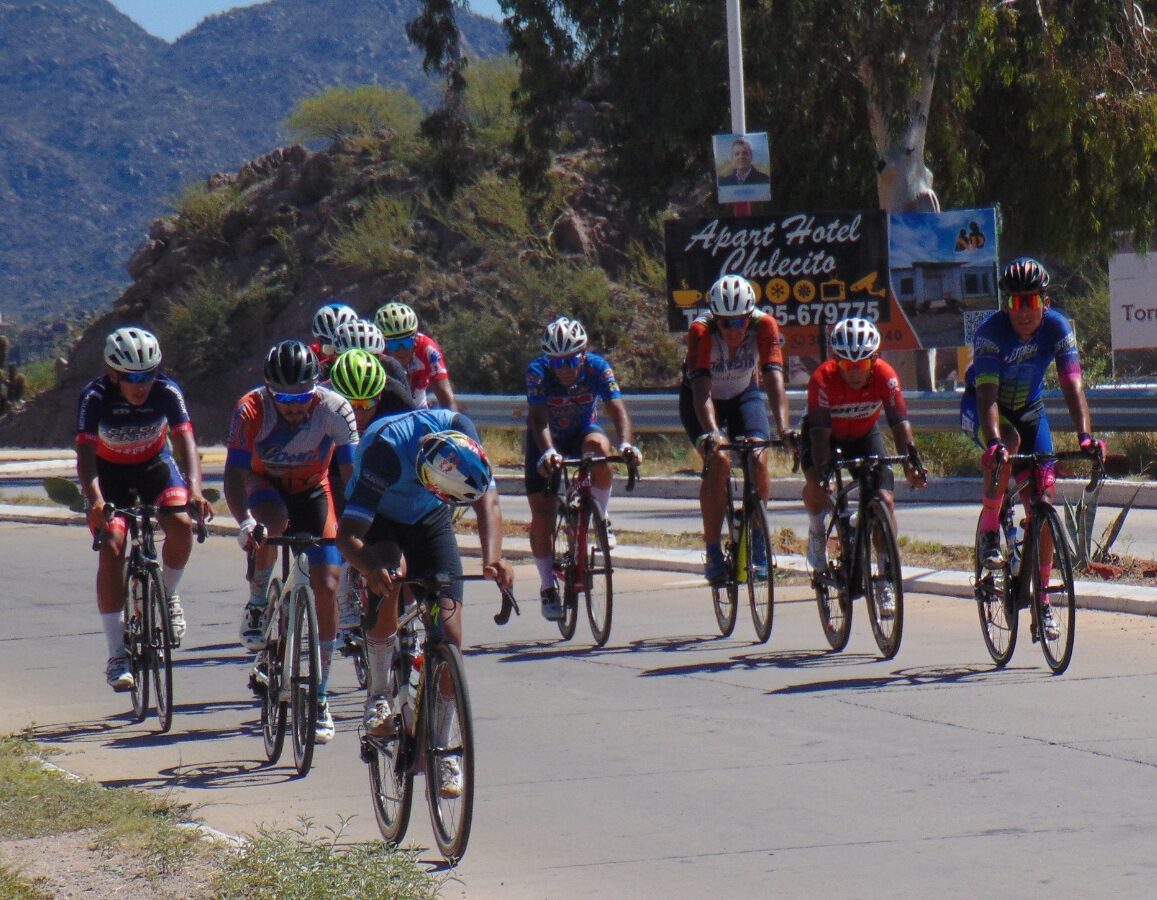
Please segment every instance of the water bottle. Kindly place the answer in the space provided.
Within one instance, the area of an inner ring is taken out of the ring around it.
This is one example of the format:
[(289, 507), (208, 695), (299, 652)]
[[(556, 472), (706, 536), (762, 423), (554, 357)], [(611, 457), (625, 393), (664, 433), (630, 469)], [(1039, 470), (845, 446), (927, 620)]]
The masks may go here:
[(1010, 569), (1012, 576), (1018, 576), (1021, 562), (1021, 549), (1023, 538), (1023, 531), (1010, 518), (1006, 523), (1005, 529), (1006, 539), (1008, 549)]
[(411, 692), (416, 694), (421, 674), (424, 658), (423, 652), (420, 648), (412, 656), (412, 663), (409, 678), (409, 688)]

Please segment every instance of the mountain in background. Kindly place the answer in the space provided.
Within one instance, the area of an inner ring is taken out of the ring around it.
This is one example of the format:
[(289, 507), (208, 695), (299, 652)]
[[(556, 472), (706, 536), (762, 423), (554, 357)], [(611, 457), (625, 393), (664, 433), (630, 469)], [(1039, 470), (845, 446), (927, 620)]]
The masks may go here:
[[(301, 99), (338, 85), (379, 84), (406, 89), (428, 108), (437, 102), (442, 83), (423, 74), (421, 54), (406, 40), (405, 25), (419, 13), (419, 0), (277, 0), (212, 17), (171, 45), (150, 35), (104, 0), (0, 0), (0, 243), (0, 315), (26, 323), (72, 311), (106, 309), (130, 282), (124, 266), (154, 217), (163, 214), (185, 186), (218, 171), (228, 171), (286, 140), (279, 125)], [(505, 52), (505, 37), (498, 22), (458, 11), (467, 52), (482, 58)]]

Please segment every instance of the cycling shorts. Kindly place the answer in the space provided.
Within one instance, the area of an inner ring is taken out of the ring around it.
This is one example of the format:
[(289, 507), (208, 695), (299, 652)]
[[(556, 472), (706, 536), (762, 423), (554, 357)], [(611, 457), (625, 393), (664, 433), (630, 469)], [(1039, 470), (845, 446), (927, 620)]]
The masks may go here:
[[(998, 406), (1000, 424), (1011, 424), (1016, 430), (1021, 440), (1019, 452), (1053, 453), (1054, 445), (1043, 398), (1026, 407), (1014, 412)], [(976, 392), (974, 386), (968, 386), (965, 391), (961, 401), (960, 414), (960, 425), (963, 432), (971, 436), (979, 448), (986, 449), (986, 444), (980, 436), (980, 425)]]
[[(524, 479), (525, 493), (529, 496), (547, 491), (548, 479), (538, 472), (537, 464), (542, 454), (528, 430), (524, 443)], [(594, 433), (605, 434), (604, 430), (599, 425), (590, 425), (566, 437), (563, 441), (555, 441), (555, 448), (563, 457), (574, 458), (581, 456), (583, 443), (587, 435)], [(549, 490), (557, 492), (562, 472), (553, 472), (549, 480)], [(552, 439), (557, 438), (552, 432)]]
[[(461, 558), (453, 525), (451, 508), (443, 503), (416, 523), (405, 524), (377, 514), (363, 538), (366, 547), (388, 542), (398, 546), (406, 563), (407, 575), (415, 577), (442, 573), (462, 575)], [(444, 595), (459, 603), (463, 601), (463, 585), (460, 580), (451, 583)]]
[[(253, 473), (247, 473), (248, 502), (251, 508), (257, 504), (272, 502), (281, 504), (285, 508), (288, 518), (288, 523), (285, 533), (291, 535), (303, 533), (316, 534), (326, 538), (335, 538), (337, 531), (337, 521), (330, 487), (328, 480), (308, 490), (294, 493), (285, 492), (268, 479)], [(341, 553), (335, 545), (311, 546), (305, 551), (311, 567), (321, 565), (341, 566), (342, 562)]]
[[(766, 396), (757, 386), (751, 386), (733, 398), (722, 400), (712, 398), (717, 423), (725, 435), (731, 440), (743, 436), (765, 440), (770, 440), (771, 430)], [(689, 384), (682, 384), (679, 396), (679, 409), (680, 419), (686, 433), (693, 445), (704, 432), (694, 408), (692, 389)]]
[[(854, 440), (831, 440), (830, 448), (833, 453), (838, 449), (847, 458), (875, 455), (880, 456), (888, 455), (883, 434), (877, 422), (867, 434)], [(800, 422), (800, 467), (806, 473), (814, 469), (810, 431), (806, 414)], [(894, 487), (894, 474), (890, 466), (880, 468), (879, 486), (881, 490), (893, 491)], [(820, 473), (812, 472), (818, 480)]]
[(189, 495), (187, 483), (174, 458), (165, 452), (144, 463), (134, 464), (111, 463), (97, 456), (98, 483), (105, 500), (125, 509), (132, 504), (134, 491), (139, 502), (164, 507), (184, 507), (188, 503)]

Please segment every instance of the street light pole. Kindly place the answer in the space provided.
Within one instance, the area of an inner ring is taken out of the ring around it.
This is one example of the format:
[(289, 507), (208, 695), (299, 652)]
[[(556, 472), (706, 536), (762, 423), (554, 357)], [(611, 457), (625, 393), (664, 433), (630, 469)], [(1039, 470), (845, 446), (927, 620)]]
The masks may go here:
[[(743, 61), (741, 23), (740, 0), (725, 0), (727, 27), (731, 124), (732, 134), (746, 134)], [(735, 216), (747, 216), (751, 214), (751, 202), (738, 202), (733, 204)]]

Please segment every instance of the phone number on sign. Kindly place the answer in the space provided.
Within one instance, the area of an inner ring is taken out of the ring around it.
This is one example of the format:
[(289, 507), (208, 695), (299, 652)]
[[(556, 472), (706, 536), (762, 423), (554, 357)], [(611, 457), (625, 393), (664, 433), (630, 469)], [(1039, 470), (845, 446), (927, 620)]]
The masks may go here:
[(832, 325), (841, 320), (852, 317), (865, 318), (873, 322), (881, 321), (881, 301), (871, 300), (869, 301), (828, 301), (794, 305), (784, 304), (774, 306), (772, 311), (781, 326), (793, 326)]

